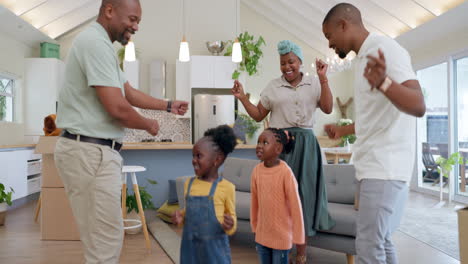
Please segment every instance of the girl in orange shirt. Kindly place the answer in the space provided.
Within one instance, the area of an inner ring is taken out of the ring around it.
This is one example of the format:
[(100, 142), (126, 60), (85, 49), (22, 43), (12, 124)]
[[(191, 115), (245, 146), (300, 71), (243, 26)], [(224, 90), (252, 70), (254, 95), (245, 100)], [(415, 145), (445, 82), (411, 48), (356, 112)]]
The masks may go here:
[(303, 217), (301, 204), (298, 192), (298, 185), (291, 168), (283, 161), (279, 157), (282, 152), (287, 153), (291, 151), (294, 144), (293, 139), (289, 139), (285, 131), (281, 129), (269, 128), (260, 135), (256, 149), (256, 154), (259, 159), (263, 161), (254, 168), (251, 179), (251, 225), (252, 229), (255, 234), (256, 247), (261, 264), (288, 264), (288, 253), (294, 244), (301, 245), (305, 243), (305, 239)]

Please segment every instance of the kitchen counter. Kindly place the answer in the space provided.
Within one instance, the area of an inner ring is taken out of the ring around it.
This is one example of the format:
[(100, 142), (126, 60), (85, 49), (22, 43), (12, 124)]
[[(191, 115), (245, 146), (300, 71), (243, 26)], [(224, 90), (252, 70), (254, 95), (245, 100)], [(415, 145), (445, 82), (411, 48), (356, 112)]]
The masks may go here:
[[(128, 142), (124, 144), (122, 150), (166, 150), (164, 149), (171, 150), (175, 150), (192, 149), (193, 145), (189, 143), (179, 142), (180, 143), (172, 142), (131, 142), (133, 143)], [(235, 149), (255, 149), (257, 145), (252, 145), (238, 144)]]
[[(173, 150), (192, 149), (193, 145), (189, 143), (181, 142), (126, 142), (121, 150)], [(8, 149), (29, 148), (35, 148), (36, 144), (19, 144), (17, 145), (0, 145), (0, 149)], [(255, 149), (256, 145), (250, 145), (240, 144), (236, 146), (236, 149)]]
[(33, 148), (37, 145), (35, 144), (18, 144), (14, 145), (0, 145), (0, 150), (10, 149), (27, 148)]

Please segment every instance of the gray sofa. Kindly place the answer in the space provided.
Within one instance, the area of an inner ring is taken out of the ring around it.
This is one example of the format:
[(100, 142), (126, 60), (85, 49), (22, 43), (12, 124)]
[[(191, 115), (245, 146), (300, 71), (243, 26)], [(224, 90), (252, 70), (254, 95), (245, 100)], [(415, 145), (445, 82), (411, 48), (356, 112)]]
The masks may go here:
[[(342, 165), (324, 165), (324, 173), (327, 189), (329, 211), (332, 217), (338, 223), (331, 230), (318, 232), (316, 236), (309, 238), (307, 242), (309, 246), (346, 253), (348, 264), (354, 263), (353, 255), (356, 255), (355, 246), (355, 236), (357, 211), (354, 208), (354, 198), (357, 186), (357, 182), (355, 176), (354, 165), (344, 164)], [(257, 160), (244, 159), (236, 158), (227, 158), (224, 165), (224, 169), (222, 175), (236, 186), (236, 210), (238, 221), (238, 232), (251, 232), (249, 223), (250, 215), (250, 179), (252, 170), (260, 162)], [(182, 208), (185, 206), (183, 193), (184, 183), (190, 176), (178, 177), (176, 181), (179, 204)]]

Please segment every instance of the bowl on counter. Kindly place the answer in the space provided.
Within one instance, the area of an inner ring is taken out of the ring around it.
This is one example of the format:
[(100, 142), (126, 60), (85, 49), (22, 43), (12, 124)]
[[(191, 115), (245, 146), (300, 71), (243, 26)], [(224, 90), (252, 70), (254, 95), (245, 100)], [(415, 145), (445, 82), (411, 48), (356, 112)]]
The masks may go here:
[(223, 50), (226, 44), (226, 42), (222, 41), (207, 41), (206, 44), (207, 47), (210, 52), (214, 55), (220, 55), (220, 54)]

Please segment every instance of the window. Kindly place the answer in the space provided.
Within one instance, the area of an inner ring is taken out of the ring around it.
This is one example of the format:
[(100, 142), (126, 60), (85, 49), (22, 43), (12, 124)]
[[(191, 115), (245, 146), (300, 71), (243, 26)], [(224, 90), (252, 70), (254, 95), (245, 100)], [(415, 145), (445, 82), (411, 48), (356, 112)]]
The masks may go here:
[[(448, 64), (445, 62), (417, 71), (417, 76), (424, 94), (426, 106), (426, 115), (422, 118), (417, 119), (417, 123), (418, 137), (417, 141), (418, 147), (418, 186), (427, 189), (431, 189), (435, 191), (439, 188), (438, 183), (440, 176), (437, 171), (435, 161), (437, 157), (441, 156), (446, 158), (447, 154), (449, 129), (448, 122), (448, 103), (447, 68)], [(448, 191), (447, 185), (445, 185), (444, 192)]]
[(0, 121), (13, 122), (14, 112), (14, 80), (0, 75)]

